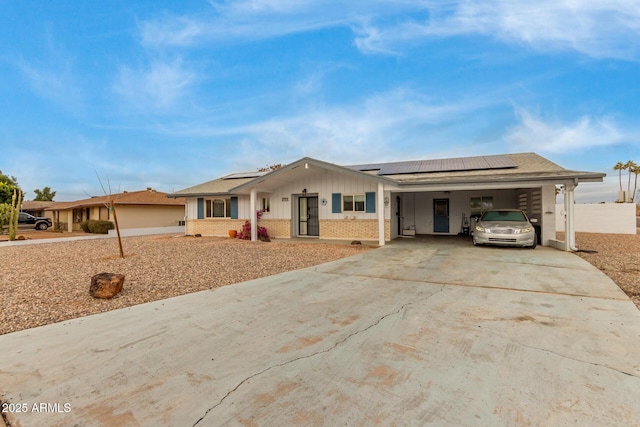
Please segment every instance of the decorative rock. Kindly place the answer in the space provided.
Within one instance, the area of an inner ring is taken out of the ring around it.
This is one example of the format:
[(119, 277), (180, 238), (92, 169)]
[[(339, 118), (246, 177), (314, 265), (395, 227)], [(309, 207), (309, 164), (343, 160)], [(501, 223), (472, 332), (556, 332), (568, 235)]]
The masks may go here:
[(125, 277), (123, 274), (109, 273), (99, 273), (91, 277), (91, 285), (89, 291), (90, 295), (95, 298), (109, 299), (112, 298), (121, 291), (124, 283)]

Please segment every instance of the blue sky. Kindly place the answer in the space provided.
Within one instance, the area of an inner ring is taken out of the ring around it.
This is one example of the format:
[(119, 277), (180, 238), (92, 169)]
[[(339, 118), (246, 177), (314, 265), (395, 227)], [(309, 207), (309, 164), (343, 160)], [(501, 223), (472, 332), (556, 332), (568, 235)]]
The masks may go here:
[(640, 160), (640, 3), (636, 0), (492, 0), (374, 0), (349, 2), (298, 0), (180, 1), (0, 1), (0, 171), (17, 177), (29, 200), (35, 196), (32, 190), (48, 186), (57, 192), (58, 202), (102, 194), (96, 173), (116, 191), (152, 188), (170, 193), (235, 171), (250, 171), (272, 163), (288, 163), (307, 156), (339, 164), (348, 164), (534, 151), (567, 168), (608, 173), (604, 184), (580, 184), (576, 194), (578, 202), (615, 201), (619, 178), (612, 168), (617, 161)]

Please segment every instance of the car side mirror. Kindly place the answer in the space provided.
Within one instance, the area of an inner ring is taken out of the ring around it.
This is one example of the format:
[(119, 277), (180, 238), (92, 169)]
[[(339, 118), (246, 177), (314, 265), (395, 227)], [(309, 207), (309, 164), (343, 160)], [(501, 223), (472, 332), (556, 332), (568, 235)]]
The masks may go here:
[(532, 223), (536, 223), (539, 221), (535, 218), (531, 218), (530, 221)]

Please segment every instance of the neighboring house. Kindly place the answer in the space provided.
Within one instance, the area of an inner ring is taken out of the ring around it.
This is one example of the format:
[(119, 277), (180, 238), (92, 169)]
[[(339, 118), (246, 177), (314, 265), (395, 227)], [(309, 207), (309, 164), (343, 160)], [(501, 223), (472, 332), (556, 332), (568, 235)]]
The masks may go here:
[(46, 211), (45, 209), (53, 207), (60, 202), (46, 201), (23, 201), (21, 205), (21, 211), (25, 212), (37, 217), (46, 217), (53, 220), (52, 210)]
[[(317, 237), (327, 239), (376, 240), (381, 245), (403, 235), (426, 234), (455, 235), (462, 231), (466, 222), (473, 228), (472, 217), (489, 208), (520, 208), (537, 221), (542, 245), (552, 245), (568, 250), (574, 248), (573, 209), (575, 187), (581, 182), (601, 182), (605, 174), (567, 170), (534, 153), (512, 154), (343, 166), (308, 158), (304, 158), (271, 172), (236, 173), (173, 193), (168, 197), (186, 197), (186, 233), (225, 237), (229, 230), (238, 230), (247, 219), (252, 224), (252, 241), (257, 239), (257, 225), (266, 227), (271, 236), (280, 238), (301, 237)], [(565, 242), (556, 242), (555, 205), (556, 185), (564, 186), (567, 238)], [(264, 212), (258, 222), (256, 213), (259, 209)]]
[(168, 198), (166, 193), (147, 188), (146, 190), (120, 193), (107, 196), (101, 196), (70, 202), (57, 202), (54, 206), (44, 209), (51, 212), (55, 228), (70, 231), (81, 231), (81, 223), (86, 219), (106, 220), (113, 221), (113, 214), (108, 207), (112, 199), (115, 206), (118, 223), (120, 229), (174, 226), (184, 224), (185, 214), (185, 198)]

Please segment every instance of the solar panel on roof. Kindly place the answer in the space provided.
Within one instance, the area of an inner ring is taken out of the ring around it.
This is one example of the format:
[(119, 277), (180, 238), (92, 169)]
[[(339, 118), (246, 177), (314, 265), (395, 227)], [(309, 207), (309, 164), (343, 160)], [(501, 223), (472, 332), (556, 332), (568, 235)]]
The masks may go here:
[(513, 168), (517, 166), (507, 155), (495, 155), (491, 156), (480, 156), (461, 158), (437, 159), (399, 162), (375, 164), (358, 165), (348, 166), (349, 168), (361, 171), (379, 169), (378, 175), (389, 175), (404, 174), (423, 173), (444, 172), (478, 170)]
[(250, 178), (254, 178), (265, 175), (268, 172), (261, 172), (257, 171), (255, 172), (249, 172), (233, 173), (223, 177), (223, 179), (231, 179)]

